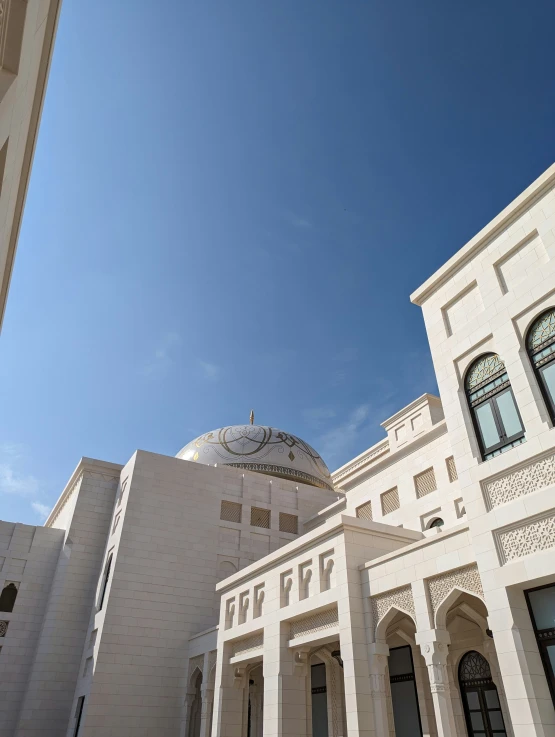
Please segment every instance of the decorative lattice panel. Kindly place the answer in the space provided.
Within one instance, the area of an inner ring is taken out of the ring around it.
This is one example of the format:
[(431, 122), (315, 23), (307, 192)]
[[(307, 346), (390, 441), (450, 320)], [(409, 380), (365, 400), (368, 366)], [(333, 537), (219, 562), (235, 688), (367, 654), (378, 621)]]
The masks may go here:
[(398, 509), (400, 505), (399, 500), (399, 496), (398, 489), (399, 488), (395, 487), (381, 494), (381, 500), (382, 514), (385, 515), (394, 511)]
[(263, 647), (264, 642), (263, 629), (255, 634), (237, 641), (233, 645), (233, 655), (236, 656), (245, 654)]
[(263, 528), (270, 529), (270, 510), (265, 509), (261, 508), (253, 507), (251, 509), (251, 525)]
[(449, 480), (452, 483), (458, 479), (458, 475), (453, 455), (446, 459), (446, 464)]
[(372, 507), (371, 501), (369, 501), (364, 504), (360, 506), (356, 509), (356, 514), (357, 518), (366, 520), (371, 521), (373, 520)]
[(541, 348), (543, 344), (547, 342), (555, 336), (555, 310), (551, 310), (542, 315), (532, 326), (528, 334), (527, 343), (529, 350), (534, 352)]
[(437, 484), (433, 467), (428, 469), (414, 477), (414, 480), (417, 498), (420, 498), (437, 490)]
[(528, 555), (555, 547), (555, 515), (550, 514), (514, 528), (498, 532), (496, 536), (502, 557), (503, 564)]
[(496, 479), (484, 483), (483, 488), (486, 501), (490, 508), (496, 507), (550, 485), (555, 484), (555, 454), (551, 454), (538, 460), (531, 462), (515, 471)]
[(203, 674), (204, 659), (204, 655), (202, 654), (197, 656), (190, 659), (189, 662), (189, 679), (194, 672), (196, 668)]
[(6, 634), (9, 622), (7, 621), (0, 621), (0, 637), (4, 637)]
[(286, 532), (294, 534), (298, 534), (298, 516), (286, 513), (279, 513), (279, 530), (282, 532)]
[(479, 358), (472, 366), (467, 375), (465, 383), (467, 390), (471, 391), (476, 387), (481, 385), (485, 382), (502, 373), (505, 369), (504, 363), (497, 354), (488, 354)]
[(432, 577), (427, 580), (428, 594), (433, 613), (435, 614), (439, 606), (452, 590), (457, 587), (473, 593), (483, 598), (483, 590), (481, 581), (476, 563)]
[(323, 630), (329, 629), (338, 626), (338, 614), (337, 605), (332, 608), (300, 618), (291, 622), (291, 630), (290, 628), (291, 639)]
[(220, 519), (226, 521), (240, 523), (242, 516), (242, 505), (238, 503), (224, 500), (221, 500), (221, 506)]
[(466, 683), (471, 682), (487, 680), (492, 679), (490, 666), (486, 659), (479, 653), (475, 651), (470, 651), (462, 657), (459, 667), (459, 674), (460, 680)]
[(391, 608), (394, 607), (410, 615), (415, 619), (415, 609), (411, 586), (407, 585), (370, 597), (374, 628), (375, 629), (380, 621)]

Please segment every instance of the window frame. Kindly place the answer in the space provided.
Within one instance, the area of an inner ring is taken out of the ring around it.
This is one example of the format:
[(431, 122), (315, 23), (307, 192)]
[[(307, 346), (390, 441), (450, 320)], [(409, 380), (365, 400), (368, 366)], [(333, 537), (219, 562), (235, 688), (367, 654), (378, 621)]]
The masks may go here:
[(445, 522), (444, 522), (443, 518), (439, 517), (434, 517), (430, 523), (428, 525), (427, 529), (440, 528), (440, 529), (444, 526)]
[[(471, 389), (467, 385), (469, 373), (478, 362), (489, 355), (498, 355), (493, 353), (487, 353), (479, 356), (470, 364), (465, 375), (464, 388), (467, 404), (471, 417), (476, 438), (479, 446), (483, 461), (490, 460), (492, 454), (505, 449), (509, 449), (511, 445), (525, 436), (525, 428), (506, 368), (503, 361), (503, 371), (498, 372)], [(508, 393), (510, 394), (521, 428), (518, 432), (508, 436), (506, 432), (498, 402), (498, 398)], [(492, 446), (486, 446), (481, 426), (478, 417), (477, 410), (486, 405), (490, 405), (494, 422), (500, 440)], [(471, 396), (481, 387), (483, 388), (507, 373), (507, 379), (502, 384), (495, 386), (483, 396), (472, 401)]]
[[(516, 400), (510, 383), (494, 395), (489, 397), (483, 401), (471, 406), (475, 427), (483, 456), (488, 455), (509, 445), (524, 436), (525, 433), (524, 426)], [(521, 427), (520, 431), (510, 436), (506, 434), (504, 423), (497, 403), (497, 399), (507, 393), (511, 395), (513, 402)], [(492, 413), (500, 441), (492, 446), (486, 447), (476, 410), (487, 404), (491, 405)]]
[(536, 621), (532, 605), (529, 594), (536, 591), (549, 588), (555, 588), (555, 583), (551, 583), (540, 586), (537, 586), (523, 591), (525, 598), (533, 630), (549, 690), (553, 705), (555, 708), (555, 672), (551, 664), (547, 651), (547, 647), (555, 645), (555, 628), (550, 628), (538, 629), (536, 625)]
[(103, 608), (106, 592), (108, 585), (112, 566), (113, 556), (113, 551), (110, 553), (106, 563), (104, 569), (103, 579), (97, 608), (97, 612), (100, 612)]
[(546, 369), (555, 363), (555, 350), (543, 360), (540, 357), (539, 362), (534, 361), (534, 356), (544, 350), (555, 342), (555, 335), (548, 338), (533, 350), (529, 344), (531, 335), (535, 327), (544, 317), (550, 313), (555, 312), (555, 308), (553, 306), (537, 315), (530, 325), (526, 333), (525, 343), (526, 349), (531, 366), (552, 424), (555, 425), (555, 397), (552, 397), (548, 386), (543, 374)]

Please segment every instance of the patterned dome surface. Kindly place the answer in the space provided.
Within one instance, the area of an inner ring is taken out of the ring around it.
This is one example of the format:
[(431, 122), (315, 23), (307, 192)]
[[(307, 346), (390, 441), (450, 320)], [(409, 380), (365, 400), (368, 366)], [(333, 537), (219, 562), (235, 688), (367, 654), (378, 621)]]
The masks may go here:
[(333, 490), (330, 472), (319, 454), (309, 445), (301, 439), (291, 434), (272, 427), (256, 425), (236, 425), (222, 428), (203, 434), (180, 450), (176, 457), (185, 460), (211, 465), (229, 465), (296, 481), (318, 487)]

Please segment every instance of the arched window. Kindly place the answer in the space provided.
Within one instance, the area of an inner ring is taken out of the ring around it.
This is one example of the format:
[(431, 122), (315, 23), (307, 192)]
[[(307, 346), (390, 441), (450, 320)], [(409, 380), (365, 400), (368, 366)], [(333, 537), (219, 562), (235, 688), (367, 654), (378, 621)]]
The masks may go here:
[(465, 381), (465, 390), (484, 461), (524, 441), (524, 427), (514, 397), (504, 363), (497, 354), (490, 353), (481, 356), (472, 363), (467, 373)]
[(440, 528), (444, 525), (444, 521), (443, 519), (438, 517), (438, 518), (433, 519), (433, 520), (429, 525), (429, 529), (434, 528)]
[(8, 583), (4, 588), (0, 596), (0, 612), (12, 612), (14, 607), (18, 592), (17, 586), (13, 583)]
[(528, 332), (526, 343), (529, 356), (552, 420), (555, 422), (555, 309), (552, 308), (540, 316), (531, 326)]
[(476, 651), (469, 651), (462, 658), (459, 665), (459, 680), (469, 737), (507, 737), (497, 689), (493, 681), (489, 664), (483, 656)]
[(111, 554), (106, 564), (104, 578), (102, 584), (101, 592), (99, 601), (98, 610), (99, 611), (102, 609), (106, 591), (109, 580), (110, 573), (112, 561), (112, 556)]

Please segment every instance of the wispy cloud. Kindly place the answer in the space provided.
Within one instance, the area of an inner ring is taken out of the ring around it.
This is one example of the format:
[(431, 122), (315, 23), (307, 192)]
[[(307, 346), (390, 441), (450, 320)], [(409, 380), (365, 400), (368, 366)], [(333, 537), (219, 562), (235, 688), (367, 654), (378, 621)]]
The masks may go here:
[(360, 404), (352, 410), (346, 419), (341, 423), (323, 434), (320, 438), (316, 447), (324, 460), (332, 466), (340, 464), (346, 460), (346, 457), (356, 442), (368, 419), (370, 410), (370, 404)]
[(50, 512), (50, 507), (46, 505), (39, 502), (32, 502), (31, 506), (37, 514), (42, 521), (46, 520)]
[(30, 496), (34, 494), (38, 491), (38, 481), (33, 475), (22, 475), (15, 470), (10, 463), (2, 462), (0, 465), (0, 492), (9, 494), (13, 494), (21, 496)]
[(313, 224), (307, 218), (292, 211), (284, 211), (284, 217), (288, 224), (296, 228), (301, 229), (313, 229)]
[(310, 408), (303, 410), (302, 414), (304, 419), (307, 424), (317, 429), (321, 428), (328, 420), (332, 419), (337, 415), (334, 409), (330, 407), (316, 407), (314, 408)]
[(10, 494), (24, 496), (30, 496), (36, 493), (39, 485), (37, 479), (32, 475), (21, 473), (18, 468), (20, 464), (20, 460), (23, 456), (24, 449), (21, 444), (11, 443), (2, 443), (0, 446), (0, 493)]
[(220, 378), (222, 371), (221, 367), (211, 362), (205, 361), (198, 359), (198, 366), (204, 378), (212, 381), (216, 381)]
[(24, 445), (14, 443), (0, 443), (0, 495), (4, 494), (20, 497), (28, 502), (42, 523), (47, 517), (50, 509), (47, 505), (36, 500), (40, 487), (39, 479), (23, 470), (26, 454)]
[(173, 350), (181, 343), (181, 339), (178, 333), (171, 331), (165, 334), (160, 340), (154, 351), (153, 355), (145, 362), (141, 368), (141, 373), (148, 378), (157, 379), (165, 377), (174, 363)]

